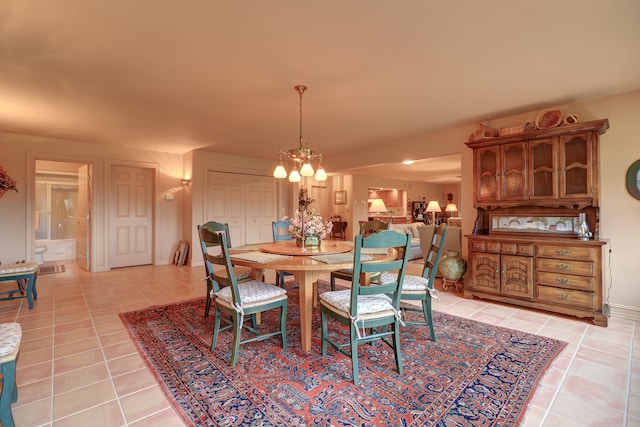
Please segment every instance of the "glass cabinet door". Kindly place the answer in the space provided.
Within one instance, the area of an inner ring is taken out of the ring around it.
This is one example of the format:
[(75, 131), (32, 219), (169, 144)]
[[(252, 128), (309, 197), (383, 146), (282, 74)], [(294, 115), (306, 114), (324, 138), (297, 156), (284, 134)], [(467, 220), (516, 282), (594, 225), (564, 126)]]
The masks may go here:
[(552, 139), (542, 140), (529, 142), (529, 147), (530, 175), (529, 179), (530, 187), (530, 199), (557, 199), (557, 157), (555, 148)]
[(508, 144), (501, 147), (502, 159), (502, 184), (501, 200), (527, 200), (526, 171), (526, 153), (525, 144), (519, 142), (512, 144)]
[(585, 134), (567, 135), (559, 137), (558, 146), (560, 165), (559, 169), (560, 177), (559, 182), (560, 198), (589, 198), (593, 196), (592, 181), (593, 174), (592, 167), (592, 143), (590, 133)]
[(477, 170), (476, 183), (477, 187), (476, 192), (476, 198), (477, 202), (491, 202), (499, 200), (500, 191), (499, 187), (500, 181), (500, 168), (499, 147), (493, 147), (479, 148), (476, 153), (477, 157), (476, 160)]

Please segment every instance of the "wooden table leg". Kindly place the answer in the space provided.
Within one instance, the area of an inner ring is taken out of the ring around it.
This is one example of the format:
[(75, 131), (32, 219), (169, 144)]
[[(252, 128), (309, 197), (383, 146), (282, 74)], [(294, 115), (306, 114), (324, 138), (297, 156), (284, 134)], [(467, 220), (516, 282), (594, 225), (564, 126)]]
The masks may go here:
[(306, 352), (311, 351), (312, 325), (313, 298), (314, 290), (314, 282), (318, 281), (319, 272), (311, 271), (297, 271), (293, 273), (299, 285), (300, 305), (301, 337), (301, 346), (303, 351)]

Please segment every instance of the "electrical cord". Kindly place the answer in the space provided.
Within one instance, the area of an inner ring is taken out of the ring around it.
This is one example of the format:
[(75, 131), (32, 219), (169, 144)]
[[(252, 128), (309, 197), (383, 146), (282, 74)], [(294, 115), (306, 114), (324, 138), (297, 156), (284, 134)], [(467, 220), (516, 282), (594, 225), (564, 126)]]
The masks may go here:
[(608, 258), (609, 280), (609, 285), (607, 289), (606, 296), (606, 304), (608, 307), (609, 303), (610, 293), (612, 287), (613, 281), (611, 262), (612, 254), (612, 248), (611, 241), (607, 239), (607, 243), (609, 246)]

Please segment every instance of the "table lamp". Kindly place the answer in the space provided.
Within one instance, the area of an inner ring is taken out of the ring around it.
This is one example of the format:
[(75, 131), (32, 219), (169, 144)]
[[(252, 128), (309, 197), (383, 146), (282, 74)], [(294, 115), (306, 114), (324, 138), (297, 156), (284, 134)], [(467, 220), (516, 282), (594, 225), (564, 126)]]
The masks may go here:
[(452, 202), (453, 198), (453, 194), (452, 193), (448, 193), (447, 195), (448, 203), (445, 208), (445, 212), (447, 212), (450, 218), (454, 213), (458, 211), (456, 204)]
[(447, 212), (449, 216), (450, 217), (454, 215), (454, 213), (458, 211), (457, 206), (454, 204), (456, 203), (450, 203), (446, 205), (445, 212)]
[(369, 208), (369, 213), (379, 213), (379, 214), (388, 212), (387, 211), (387, 209), (385, 205), (383, 200), (378, 198), (379, 199), (373, 199), (373, 200)]
[(437, 212), (441, 212), (441, 208), (438, 202), (436, 201), (429, 201), (426, 210), (427, 213), (432, 213), (432, 220), (431, 224), (435, 225), (436, 213)]

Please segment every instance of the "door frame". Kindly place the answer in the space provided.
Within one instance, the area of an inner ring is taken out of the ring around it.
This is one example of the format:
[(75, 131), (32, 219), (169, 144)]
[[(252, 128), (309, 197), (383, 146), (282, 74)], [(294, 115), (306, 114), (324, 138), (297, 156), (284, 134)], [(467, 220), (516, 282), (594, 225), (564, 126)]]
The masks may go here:
[(35, 204), (36, 166), (36, 161), (48, 161), (70, 163), (77, 163), (91, 165), (93, 175), (90, 181), (91, 192), (94, 196), (90, 203), (90, 211), (92, 216), (88, 230), (90, 242), (90, 265), (91, 271), (97, 271), (93, 257), (95, 252), (96, 244), (94, 237), (96, 234), (96, 229), (95, 212), (97, 212), (97, 207), (95, 193), (95, 177), (97, 173), (96, 161), (94, 159), (82, 157), (76, 157), (69, 155), (42, 154), (27, 152), (27, 182), (26, 211), (28, 219), (26, 222), (26, 253), (31, 255), (31, 259), (35, 259), (35, 212), (34, 208)]
[(158, 223), (157, 219), (158, 203), (158, 182), (159, 166), (157, 163), (133, 161), (111, 160), (105, 160), (105, 180), (104, 185), (105, 191), (104, 196), (105, 216), (104, 227), (105, 231), (103, 245), (102, 249), (105, 257), (105, 265), (107, 271), (111, 269), (111, 263), (109, 259), (111, 246), (111, 228), (112, 224), (111, 217), (111, 204), (112, 190), (111, 185), (112, 171), (114, 167), (121, 166), (132, 167), (151, 170), (152, 178), (152, 192), (151, 196), (152, 214), (152, 252), (151, 256), (152, 260), (152, 265), (156, 265), (158, 250)]

